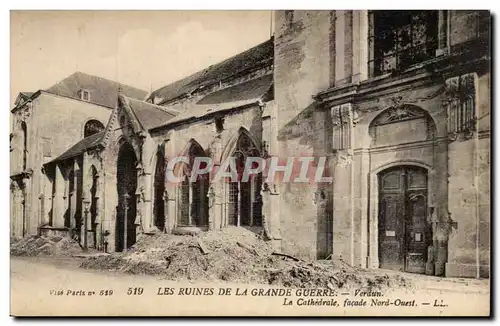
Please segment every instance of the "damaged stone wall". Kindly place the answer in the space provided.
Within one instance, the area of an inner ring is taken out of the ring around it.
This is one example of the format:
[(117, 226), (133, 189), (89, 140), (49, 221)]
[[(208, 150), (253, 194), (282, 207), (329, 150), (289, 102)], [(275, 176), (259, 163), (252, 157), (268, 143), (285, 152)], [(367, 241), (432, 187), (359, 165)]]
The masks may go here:
[[(193, 122), (187, 122), (183, 124), (164, 131), (154, 132), (153, 137), (154, 141), (158, 144), (167, 139), (166, 148), (166, 160), (179, 155), (186, 149), (188, 142), (192, 139), (199, 143), (207, 155), (213, 160), (214, 164), (220, 164), (222, 154), (228, 143), (238, 136), (241, 128), (246, 129), (254, 138), (258, 142), (257, 146), (262, 146), (262, 136), (263, 132), (262, 115), (262, 108), (257, 104), (252, 107), (240, 110), (237, 109), (233, 111), (220, 116), (223, 120), (223, 130), (217, 131), (216, 124), (214, 118), (203, 119)], [(221, 226), (223, 212), (224, 194), (224, 184), (210, 184), (216, 195), (214, 206), (210, 213), (211, 227), (218, 228)], [(168, 227), (171, 231), (175, 226), (177, 222), (178, 204), (178, 185), (167, 182), (167, 190), (169, 199), (168, 208)], [(273, 105), (269, 102), (264, 105)]]
[[(327, 121), (325, 117), (315, 116), (315, 104), (312, 96), (330, 86), (330, 39), (332, 16), (329, 11), (276, 11), (275, 16), (276, 27), (275, 38), (275, 66), (274, 71), (276, 114), (277, 148), (273, 155), (278, 155), (284, 163), (288, 157), (298, 158), (302, 156), (325, 156), (325, 140), (327, 136)], [(279, 206), (280, 225), (282, 241), (282, 250), (290, 254), (302, 257), (315, 259), (329, 251), (324, 246), (324, 230), (319, 230), (317, 226), (324, 227), (329, 223), (323, 222), (324, 216), (318, 217), (318, 208), (314, 202), (319, 187), (306, 183), (278, 183), (280, 205)], [(322, 122), (323, 126), (317, 124)], [(328, 176), (326, 171), (324, 176)]]
[[(381, 78), (369, 78), (367, 66), (369, 52), (367, 11), (278, 11), (276, 15), (275, 56), (275, 85), (277, 144), (277, 153), (280, 157), (316, 155), (327, 155), (333, 184), (325, 186), (330, 190), (329, 198), (333, 214), (333, 255), (357, 266), (378, 268), (378, 237), (377, 232), (378, 204), (377, 174), (386, 168), (399, 165), (415, 165), (426, 169), (428, 178), (428, 223), (432, 224), (432, 244), (429, 248), (430, 258), (426, 267), (426, 274), (442, 275), (470, 275), (465, 264), (469, 263), (476, 269), (477, 261), (481, 262), (481, 273), (488, 268), (489, 246), (489, 74), (486, 68), (476, 67), (473, 62), (484, 54), (472, 46), (469, 54), (460, 59), (460, 68), (443, 59), (443, 54), (464, 55), (461, 49), (472, 41), (486, 44), (489, 14), (485, 12), (455, 11), (439, 11), (439, 48), (436, 55), (441, 61), (428, 69), (427, 63), (420, 63), (404, 72)], [(303, 198), (317, 199), (322, 187), (301, 187), (296, 184), (281, 184), (280, 189), (280, 227), (283, 235), (282, 246), (284, 251), (306, 258), (318, 258), (322, 256), (319, 244), (330, 236), (322, 228), (328, 224), (317, 219), (326, 210)], [(449, 113), (445, 104), (445, 77), (470, 72), (478, 69), (477, 109), (478, 139), (474, 142), (470, 139), (449, 142)], [(380, 128), (379, 142), (374, 144), (370, 126), (374, 118), (390, 108), (403, 108), (412, 104), (427, 114), (428, 120), (420, 119), (405, 122), (394, 131), (390, 126)], [(335, 144), (336, 130), (328, 113), (333, 107), (350, 106), (353, 111), (353, 135), (351, 147)], [(470, 206), (470, 212), (461, 209), (465, 200)], [(466, 196), (457, 195), (459, 189), (468, 189)], [(472, 165), (471, 156), (477, 157)]]
[(490, 114), (490, 103), (489, 99), (490, 89), (490, 74), (477, 75), (473, 74), (475, 89), (475, 113), (477, 121), (471, 130), (451, 134), (450, 139), (448, 156), (449, 172), (449, 205), (450, 217), (454, 224), (454, 228), (450, 230), (448, 263), (446, 265), (446, 276), (489, 277), (490, 236)]

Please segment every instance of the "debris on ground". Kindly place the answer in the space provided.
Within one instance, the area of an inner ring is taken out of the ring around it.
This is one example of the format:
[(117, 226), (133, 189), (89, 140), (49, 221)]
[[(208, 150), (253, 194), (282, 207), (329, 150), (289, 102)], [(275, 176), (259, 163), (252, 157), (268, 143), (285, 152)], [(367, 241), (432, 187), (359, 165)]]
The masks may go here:
[(37, 256), (70, 256), (81, 253), (82, 249), (76, 241), (68, 237), (56, 236), (50, 236), (48, 237), (36, 235), (30, 235), (18, 241), (12, 242), (10, 246), (10, 254), (13, 256), (28, 256), (32, 257)]
[(158, 234), (141, 236), (135, 245), (126, 252), (96, 257), (88, 257), (81, 263), (83, 268), (118, 271), (133, 274), (145, 274), (156, 275), (169, 280), (200, 280), (207, 281), (220, 280), (237, 283), (259, 283), (297, 288), (314, 287), (337, 289), (341, 288), (345, 289), (365, 287), (371, 289), (378, 289), (410, 285), (406, 279), (398, 275), (374, 275), (340, 261), (332, 260), (320, 262), (314, 261), (305, 261), (284, 253), (277, 252), (265, 241), (256, 234), (243, 228), (229, 227), (222, 230), (199, 233), (195, 235)]

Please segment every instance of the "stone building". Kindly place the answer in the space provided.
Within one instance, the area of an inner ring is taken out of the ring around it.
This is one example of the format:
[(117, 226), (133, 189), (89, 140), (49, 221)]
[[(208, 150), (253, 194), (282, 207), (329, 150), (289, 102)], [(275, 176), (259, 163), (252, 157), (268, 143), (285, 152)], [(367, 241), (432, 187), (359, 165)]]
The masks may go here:
[[(393, 269), (435, 275), (460, 276), (488, 276), (490, 251), (490, 91), (489, 12), (462, 11), (281, 11), (276, 13), (274, 84), (278, 138), (278, 156), (288, 156), (305, 151), (328, 156), (333, 183), (325, 187), (305, 188), (293, 183), (281, 187), (280, 222), (283, 248), (293, 254), (311, 258), (324, 257), (330, 254), (355, 266)], [(310, 198), (315, 191), (328, 203), (321, 207), (310, 201), (303, 202), (302, 198)], [(314, 130), (310, 134), (300, 130)]]
[(11, 220), (11, 236), (15, 238), (38, 233), (41, 227), (52, 224), (53, 208), (53, 201), (65, 200), (72, 194), (64, 193), (64, 188), (58, 189), (57, 196), (53, 197), (52, 186), (47, 173), (43, 168), (44, 164), (56, 158), (81, 139), (95, 132), (103, 130), (116, 103), (116, 97), (120, 87), (122, 93), (131, 97), (144, 99), (147, 95), (145, 91), (94, 76), (77, 72), (49, 88), (35, 92), (23, 92), (18, 95), (11, 112), (10, 155)]
[[(154, 91), (143, 102), (124, 92), (110, 94), (108, 100), (116, 102), (104, 129), (85, 138), (77, 137), (53, 158), (45, 160), (40, 177), (43, 181), (31, 195), (53, 199), (33, 214), (31, 232), (68, 231), (86, 246), (109, 251), (122, 251), (133, 245), (138, 235), (187, 229), (211, 230), (233, 225), (247, 228), (261, 234), (277, 248), (287, 253), (309, 259), (340, 258), (355, 266), (392, 269), (432, 275), (489, 277), (490, 238), (490, 86), (489, 13), (475, 11), (276, 11), (275, 32), (271, 39), (229, 59)], [(188, 182), (195, 157), (209, 157), (219, 165), (231, 156), (241, 163), (247, 156), (290, 158), (314, 157), (313, 167), (326, 158), (325, 176), (332, 177), (333, 182), (303, 183), (268, 181), (266, 171), (244, 182), (213, 181), (210, 176)], [(169, 159), (185, 155), (191, 159), (169, 171)], [(169, 172), (181, 177), (178, 183), (166, 182)]]

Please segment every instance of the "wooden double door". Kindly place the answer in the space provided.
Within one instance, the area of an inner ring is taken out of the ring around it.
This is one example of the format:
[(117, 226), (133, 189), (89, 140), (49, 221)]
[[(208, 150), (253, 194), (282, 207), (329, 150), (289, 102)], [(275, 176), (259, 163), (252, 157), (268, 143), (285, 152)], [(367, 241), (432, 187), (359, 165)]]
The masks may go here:
[(432, 241), (431, 228), (427, 220), (428, 182), (427, 170), (414, 166), (400, 166), (382, 171), (378, 176), (379, 180), (379, 203), (378, 234), (379, 258), (380, 268), (417, 273), (425, 273), (428, 247)]

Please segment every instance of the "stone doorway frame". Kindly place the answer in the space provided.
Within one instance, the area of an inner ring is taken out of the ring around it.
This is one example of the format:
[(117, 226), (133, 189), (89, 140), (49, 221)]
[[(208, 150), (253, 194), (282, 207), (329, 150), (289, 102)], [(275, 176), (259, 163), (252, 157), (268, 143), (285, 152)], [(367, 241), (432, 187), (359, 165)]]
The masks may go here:
[[(378, 177), (379, 173), (385, 170), (399, 166), (414, 166), (422, 168), (427, 171), (427, 186), (428, 196), (427, 203), (428, 213), (429, 215), (429, 207), (432, 207), (432, 199), (435, 193), (434, 189), (433, 170), (432, 166), (418, 160), (402, 160), (391, 162), (370, 170), (368, 177), (369, 183), (368, 187), (369, 213), (366, 220), (361, 224), (367, 227), (367, 251), (368, 255), (367, 260), (367, 268), (379, 269), (378, 235), (379, 202), (379, 186)], [(429, 221), (430, 216), (428, 215), (427, 218)]]

